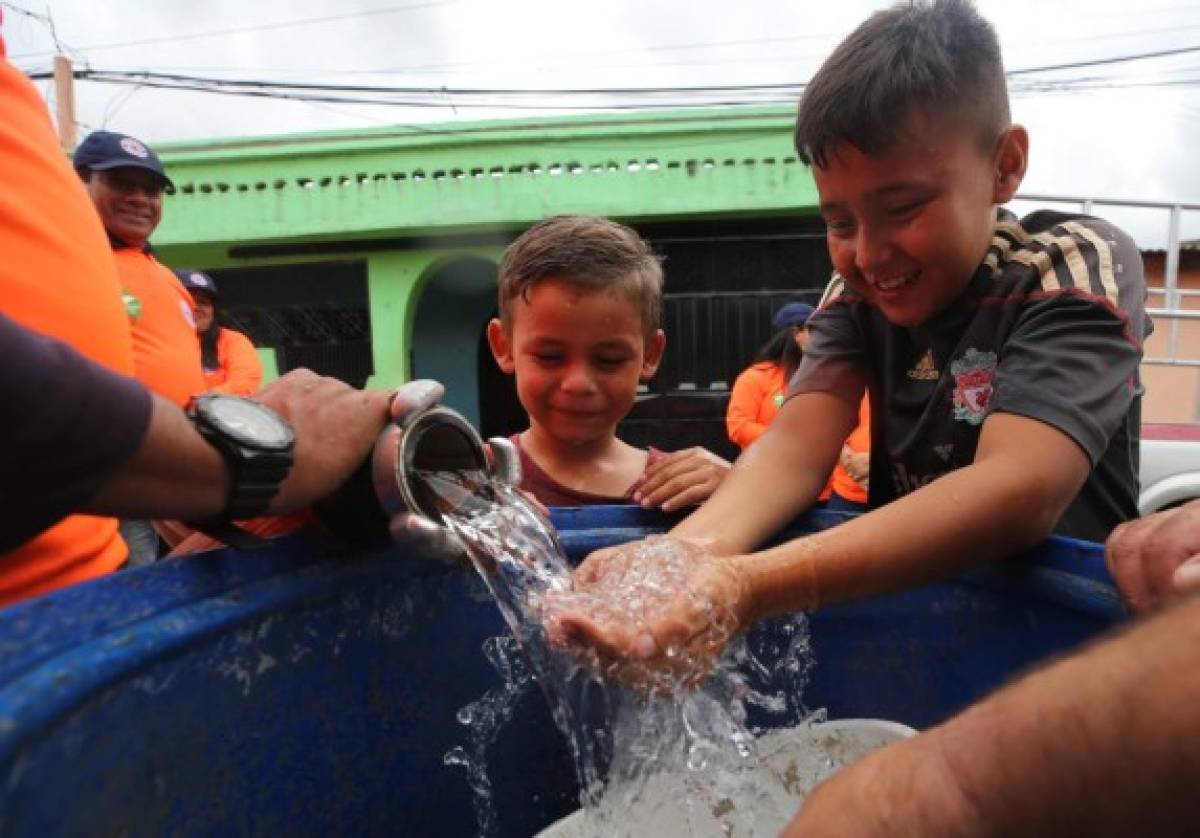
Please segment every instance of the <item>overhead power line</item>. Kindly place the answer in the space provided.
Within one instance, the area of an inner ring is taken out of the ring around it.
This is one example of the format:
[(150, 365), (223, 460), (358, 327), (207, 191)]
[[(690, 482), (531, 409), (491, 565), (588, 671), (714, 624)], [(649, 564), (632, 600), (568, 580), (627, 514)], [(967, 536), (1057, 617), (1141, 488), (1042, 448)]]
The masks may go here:
[[(357, 85), (221, 78), (143, 71), (77, 68), (75, 79), (100, 83), (314, 103), (421, 108), (459, 107), (504, 110), (581, 110), (614, 111), (659, 108), (708, 107), (792, 102), (805, 90), (806, 82), (688, 86), (563, 88), (490, 88)], [(1015, 70), (1011, 74), (1013, 95), (1069, 93), (1117, 88), (1197, 86), (1195, 67), (1173, 68), (1174, 75), (1157, 78), (1133, 75), (1078, 75), (1067, 77), (1053, 75), (1064, 70), (1099, 67), (1200, 51), (1199, 46)], [(49, 78), (50, 72), (31, 74), (34, 79)]]
[[(605, 95), (768, 91), (796, 91), (803, 88), (806, 83), (787, 83), (646, 87), (580, 88), (479, 88), (432, 86), (389, 86), (334, 84), (218, 78), (153, 72), (93, 69), (80, 69), (75, 72), (76, 79), (118, 83), (148, 81), (165, 84), (201, 84), (233, 89), (252, 88), (268, 88), (282, 90), (393, 94), (468, 95)], [(44, 72), (29, 75), (35, 80), (44, 77)]]
[[(459, 96), (473, 95), (536, 96), (553, 95), (576, 96), (617, 95), (688, 94), (772, 91), (794, 93), (804, 89), (806, 82), (722, 85), (568, 88), (483, 88), (436, 86), (393, 86), (340, 84), (212, 77), (138, 70), (80, 68), (75, 71), (76, 79), (113, 83), (153, 83), (164, 86), (203, 86), (230, 92), (241, 89), (310, 92)], [(1026, 68), (1008, 71), (1010, 77), (1124, 63), (1200, 52), (1200, 45)], [(37, 80), (51, 77), (49, 70), (29, 73), (30, 78)]]
[[(77, 78), (100, 83), (138, 85), (143, 87), (311, 102), (414, 107), (472, 107), (506, 109), (576, 110), (582, 107), (619, 110), (652, 107), (741, 104), (792, 100), (804, 86), (735, 86), (699, 88), (668, 88), (567, 90), (467, 89), (274, 84), (241, 80), (230, 83), (224, 80), (142, 73), (127, 74), (113, 71), (80, 70), (75, 73)], [(546, 97), (566, 97), (572, 102), (550, 101)], [(594, 100), (591, 106), (580, 101), (587, 98)], [(625, 96), (627, 101), (614, 101)]]
[[(0, 0), (0, 5), (8, 9), (40, 23), (46, 27), (55, 46), (55, 51), (59, 54), (74, 54), (78, 52), (60, 40), (53, 17), (48, 6), (45, 14), (37, 13), (6, 0)], [(40, 53), (44, 55), (51, 55), (55, 53)]]
[[(422, 0), (411, 4), (377, 8), (342, 14), (250, 25), (177, 35), (103, 44), (84, 45), (76, 49), (83, 51), (93, 51), (114, 50), (147, 45), (179, 42), (255, 32), (301, 27), (350, 19), (389, 14), (462, 3), (466, 0)], [(50, 55), (46, 50), (10, 56), (12, 60)]]
[(1164, 57), (1200, 52), (1200, 45), (1156, 51), (1116, 57), (1078, 61), (1054, 65), (1049, 65), (1008, 71), (1005, 75), (1014, 76), (1069, 69), (1073, 69)]
[(46, 16), (34, 12), (6, 0), (0, 0), (0, 7), (4, 8), (38, 21), (43, 21), (48, 20)]
[[(199, 79), (152, 77), (142, 73), (131, 76), (83, 71), (85, 77), (95, 82), (312, 103), (421, 108), (461, 107), (500, 110), (582, 110), (613, 111), (783, 103), (794, 102), (805, 85), (735, 86), (700, 88), (663, 88), (564, 90), (511, 90), (415, 88), (340, 88), (332, 85), (278, 86), (250, 83), (230, 86)], [(1200, 77), (1150, 81), (1131, 79), (1126, 80), (1098, 77), (1082, 77), (1074, 79), (1031, 79), (1013, 87), (1014, 95), (1037, 93), (1068, 93), (1117, 88), (1198, 86)]]

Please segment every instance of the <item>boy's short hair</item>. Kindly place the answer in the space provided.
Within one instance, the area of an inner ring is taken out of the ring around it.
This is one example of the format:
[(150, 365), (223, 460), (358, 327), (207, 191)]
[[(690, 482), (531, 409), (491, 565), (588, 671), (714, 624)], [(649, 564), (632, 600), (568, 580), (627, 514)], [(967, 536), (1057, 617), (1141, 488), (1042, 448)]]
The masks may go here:
[(510, 324), (509, 304), (518, 296), (526, 300), (533, 287), (543, 280), (555, 279), (589, 290), (623, 294), (639, 309), (646, 335), (651, 336), (660, 326), (663, 277), (661, 261), (636, 231), (622, 224), (599, 217), (579, 215), (560, 215), (539, 222), (522, 234), (506, 249), (499, 270), (498, 291), (500, 318), (506, 329)]
[(906, 126), (907, 117), (915, 109), (923, 109), (931, 116), (950, 115), (959, 118), (966, 127), (977, 132), (981, 148), (989, 153), (1011, 120), (999, 42), (994, 29), (967, 0), (913, 0), (873, 14), (842, 42), (818, 70), (801, 97), (795, 131), (795, 144), (800, 158), (808, 165), (825, 166), (830, 147), (846, 141), (868, 155), (888, 152)]

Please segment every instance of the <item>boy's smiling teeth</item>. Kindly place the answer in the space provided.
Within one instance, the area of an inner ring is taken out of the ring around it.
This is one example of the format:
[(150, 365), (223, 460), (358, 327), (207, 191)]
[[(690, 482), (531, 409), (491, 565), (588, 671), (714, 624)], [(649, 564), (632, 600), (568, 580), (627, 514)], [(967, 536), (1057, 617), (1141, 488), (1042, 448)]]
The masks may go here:
[(876, 287), (882, 290), (893, 290), (910, 282), (914, 278), (915, 274), (907, 274), (907, 275), (886, 279), (873, 279), (872, 282)]

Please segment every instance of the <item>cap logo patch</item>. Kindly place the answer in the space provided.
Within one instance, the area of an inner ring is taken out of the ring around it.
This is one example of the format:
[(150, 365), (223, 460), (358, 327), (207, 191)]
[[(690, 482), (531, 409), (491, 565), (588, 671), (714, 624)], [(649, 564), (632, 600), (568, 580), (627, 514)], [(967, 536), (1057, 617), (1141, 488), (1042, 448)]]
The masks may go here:
[(192, 273), (190, 276), (190, 280), (197, 285), (204, 287), (208, 287), (208, 281), (201, 273)]
[(149, 156), (149, 152), (145, 145), (136, 139), (131, 137), (123, 137), (119, 142), (120, 147), (127, 153), (132, 156), (144, 159)]

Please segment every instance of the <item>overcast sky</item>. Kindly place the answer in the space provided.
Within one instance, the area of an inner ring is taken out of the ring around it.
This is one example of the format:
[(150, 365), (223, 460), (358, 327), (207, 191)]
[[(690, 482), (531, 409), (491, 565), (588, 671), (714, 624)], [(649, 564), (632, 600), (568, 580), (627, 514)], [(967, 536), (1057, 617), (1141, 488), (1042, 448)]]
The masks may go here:
[[(207, 0), (0, 0), (9, 57), (26, 71), (47, 70), (56, 45), (46, 18), (52, 19), (58, 42), (81, 66), (260, 80), (375, 85), (518, 89), (779, 84), (806, 81), (833, 46), (871, 11), (888, 4), (869, 0), (739, 0), (733, 3), (710, 0), (353, 0)], [(1086, 92), (1022, 92), (1014, 80), (1013, 115), (1032, 132), (1031, 164), (1024, 192), (1200, 202), (1200, 0), (1141, 0), (1146, 9), (1115, 0), (983, 0), (978, 5), (999, 30), (1007, 68), (1013, 70), (1195, 47), (1195, 53), (1059, 71), (1037, 79), (1090, 83)], [(81, 82), (77, 86), (77, 114), (82, 132), (103, 126), (155, 141), (511, 116), (539, 112), (470, 106), (419, 108), (288, 102)], [(1163, 246), (1166, 214), (1099, 211), (1129, 228), (1145, 246)], [(1185, 236), (1200, 237), (1200, 212), (1186, 217)], [(564, 106), (570, 101), (546, 96), (538, 104)]]

